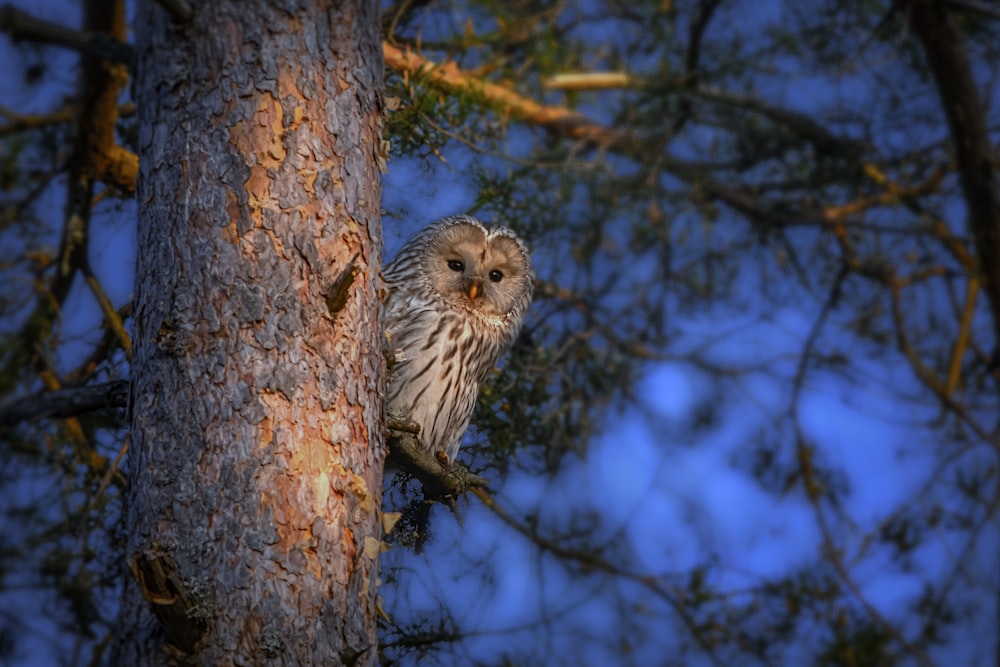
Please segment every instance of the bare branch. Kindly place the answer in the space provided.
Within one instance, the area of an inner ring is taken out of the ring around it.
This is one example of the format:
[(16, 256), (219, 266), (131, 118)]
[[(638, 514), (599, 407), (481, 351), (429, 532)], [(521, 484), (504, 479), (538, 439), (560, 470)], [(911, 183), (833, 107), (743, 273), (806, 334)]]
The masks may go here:
[(968, 347), (972, 322), (976, 307), (977, 297), (979, 290), (979, 281), (974, 277), (967, 282), (965, 301), (961, 316), (959, 330), (953, 350), (944, 391), (945, 395), (950, 397), (955, 391), (959, 383), (962, 364), (962, 360)]
[(45, 392), (13, 401), (0, 409), (0, 426), (12, 426), (18, 423), (47, 418), (66, 418), (105, 408), (120, 408), (126, 405), (128, 394), (128, 382), (124, 380), (113, 380), (105, 383)]
[[(111, 358), (111, 354), (120, 345), (122, 340), (118, 333), (109, 326), (105, 326), (102, 336), (87, 356), (81, 360), (76, 367), (63, 375), (63, 382), (70, 385), (78, 385), (87, 381), (97, 366)], [(128, 319), (132, 312), (132, 302), (128, 302), (116, 310), (118, 317), (122, 320)]]
[(598, 90), (641, 87), (646, 84), (643, 80), (630, 75), (624, 72), (567, 72), (554, 75), (542, 83), (544, 87), (551, 90), (573, 91)]
[(64, 47), (89, 55), (108, 60), (132, 68), (134, 59), (134, 50), (132, 46), (112, 38), (105, 34), (80, 31), (37, 18), (11, 5), (0, 6), (0, 31), (9, 34), (13, 38)]
[(85, 280), (99, 304), (103, 313), (108, 327), (118, 339), (126, 357), (131, 357), (132, 346), (130, 337), (125, 329), (122, 318), (113, 306), (96, 276), (93, 272), (88, 260), (82, 268)]
[[(0, 116), (10, 121), (8, 124), (0, 126), (0, 137), (15, 134), (33, 129), (66, 123), (73, 121), (75, 110), (72, 106), (67, 106), (47, 114), (20, 114), (4, 107), (0, 106)], [(135, 114), (135, 105), (131, 102), (119, 105), (118, 117), (127, 117)]]
[[(702, 40), (712, 17), (720, 4), (720, 0), (701, 0), (691, 16), (689, 28), (689, 36), (685, 61), (685, 74), (682, 86), (685, 90), (693, 92), (700, 88), (699, 65)], [(671, 135), (676, 136), (691, 117), (692, 105), (689, 97), (682, 97), (678, 112), (671, 125)]]
[(72, 121), (74, 111), (72, 107), (68, 106), (49, 114), (22, 115), (0, 106), (0, 115), (9, 120), (8, 124), (0, 126), (0, 136), (6, 136), (40, 127), (68, 122)]
[(921, 42), (936, 83), (944, 112), (947, 118), (958, 165), (959, 175), (983, 280), (983, 287), (991, 306), (995, 338), (1000, 340), (1000, 197), (997, 186), (996, 162), (986, 122), (985, 105), (980, 96), (962, 40), (943, 4), (927, 0), (908, 0), (910, 24)]

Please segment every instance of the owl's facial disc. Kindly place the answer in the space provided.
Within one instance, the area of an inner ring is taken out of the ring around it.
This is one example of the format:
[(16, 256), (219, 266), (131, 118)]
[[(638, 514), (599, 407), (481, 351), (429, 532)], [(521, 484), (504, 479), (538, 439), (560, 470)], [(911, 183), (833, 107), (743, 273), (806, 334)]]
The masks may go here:
[(530, 283), (520, 278), (531, 271), (522, 247), (514, 239), (504, 236), (489, 237), (484, 230), (474, 225), (455, 225), (444, 230), (429, 247), (424, 259), (426, 274), (433, 289), (451, 306), (486, 317), (498, 317), (507, 315), (516, 307), (527, 283), (530, 292)]

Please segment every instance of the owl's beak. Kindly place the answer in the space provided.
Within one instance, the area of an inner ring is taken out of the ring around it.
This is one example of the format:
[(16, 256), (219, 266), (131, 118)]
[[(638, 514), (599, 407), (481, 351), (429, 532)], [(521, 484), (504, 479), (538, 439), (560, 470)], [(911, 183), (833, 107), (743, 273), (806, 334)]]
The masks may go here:
[(475, 300), (480, 290), (477, 283), (473, 282), (469, 287), (468, 293), (470, 300)]

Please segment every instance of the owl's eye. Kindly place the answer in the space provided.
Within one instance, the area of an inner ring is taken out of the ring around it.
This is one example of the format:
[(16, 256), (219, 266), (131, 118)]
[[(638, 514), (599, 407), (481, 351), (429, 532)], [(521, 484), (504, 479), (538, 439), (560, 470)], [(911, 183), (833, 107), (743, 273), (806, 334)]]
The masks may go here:
[(499, 283), (503, 278), (503, 273), (498, 270), (494, 270), (489, 273), (489, 279), (495, 283)]
[(449, 260), (447, 263), (448, 267), (453, 271), (460, 272), (464, 270), (464, 265), (462, 261), (456, 260)]

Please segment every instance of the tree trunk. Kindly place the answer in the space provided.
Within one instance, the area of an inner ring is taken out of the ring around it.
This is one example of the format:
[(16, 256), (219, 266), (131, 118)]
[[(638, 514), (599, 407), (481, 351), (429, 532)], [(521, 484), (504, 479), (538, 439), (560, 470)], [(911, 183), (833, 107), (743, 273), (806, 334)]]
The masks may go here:
[(127, 583), (113, 662), (126, 665), (376, 664), (375, 592), (380, 525), (384, 377), (378, 299), (381, 256), (380, 193), (376, 159), (380, 139), (382, 62), (375, 2), (279, 1), (200, 3), (190, 24), (175, 25), (157, 3), (140, 2), (137, 23), (139, 138), (139, 245), (130, 410), (128, 553), (134, 578)]

